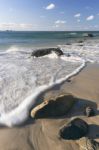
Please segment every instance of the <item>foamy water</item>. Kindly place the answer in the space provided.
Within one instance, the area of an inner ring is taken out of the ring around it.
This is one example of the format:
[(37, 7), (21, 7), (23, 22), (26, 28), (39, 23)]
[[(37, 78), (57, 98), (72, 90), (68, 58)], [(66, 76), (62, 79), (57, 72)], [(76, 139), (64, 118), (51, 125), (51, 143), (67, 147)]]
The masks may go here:
[(70, 45), (59, 45), (59, 48), (60, 46), (62, 50), (66, 53), (68, 53), (74, 56), (77, 56), (87, 61), (92, 62), (97, 62), (98, 64), (99, 60), (99, 41), (98, 39), (96, 40), (89, 40), (85, 41), (82, 43), (74, 43)]
[[(85, 67), (87, 61), (92, 62), (99, 62), (99, 47), (98, 40), (94, 40), (96, 41), (89, 41), (82, 43), (84, 45), (80, 47), (79, 43), (75, 43), (71, 45), (60, 45), (60, 47), (64, 52), (64, 56), (59, 57), (54, 53), (51, 54), (43, 57), (37, 58), (35, 58), (31, 57), (31, 53), (33, 50), (29, 50), (19, 49), (20, 48), (14, 46), (5, 51), (1, 51), (0, 54), (0, 124), (9, 126), (10, 127), (21, 123), (27, 119), (30, 107), (32, 106), (36, 106), (39, 100), (37, 99), (36, 99), (39, 94), (47, 89), (48, 89), (57, 84), (59, 84), (80, 71), (83, 67)], [(67, 54), (70, 54), (70, 57), (67, 56)]]

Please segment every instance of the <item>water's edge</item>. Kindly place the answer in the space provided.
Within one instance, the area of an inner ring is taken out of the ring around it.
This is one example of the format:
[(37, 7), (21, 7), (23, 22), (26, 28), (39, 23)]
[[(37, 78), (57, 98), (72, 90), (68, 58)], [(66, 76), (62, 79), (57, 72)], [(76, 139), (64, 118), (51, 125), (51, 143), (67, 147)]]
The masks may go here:
[(52, 78), (48, 85), (43, 85), (36, 88), (33, 94), (28, 97), (16, 108), (10, 112), (6, 114), (2, 114), (0, 117), (0, 124), (6, 126), (11, 127), (17, 125), (19, 125), (25, 121), (26, 121), (29, 115), (29, 111), (32, 105), (32, 108), (36, 106), (37, 100), (36, 100), (39, 95), (43, 92), (45, 92), (45, 91), (50, 89), (54, 86), (58, 86), (57, 85), (62, 83), (63, 82), (76, 75), (86, 66), (87, 62), (85, 60), (81, 59), (82, 63), (81, 66), (80, 66), (71, 73), (66, 76), (66, 77), (59, 79), (55, 82), (52, 82), (55, 80), (53, 79)]

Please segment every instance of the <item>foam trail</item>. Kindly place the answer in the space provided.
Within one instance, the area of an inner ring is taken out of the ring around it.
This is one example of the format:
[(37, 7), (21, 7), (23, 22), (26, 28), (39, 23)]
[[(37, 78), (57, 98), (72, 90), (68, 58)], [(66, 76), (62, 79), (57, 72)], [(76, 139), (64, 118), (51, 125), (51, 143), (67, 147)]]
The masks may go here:
[[(60, 84), (65, 81), (69, 79), (70, 77), (74, 76), (80, 72), (86, 65), (87, 62), (84, 60), (82, 60), (82, 65), (76, 69), (70, 74), (68, 75), (64, 78), (62, 78), (56, 81), (56, 84)], [(52, 80), (55, 81), (55, 79)], [(53, 82), (53, 84), (54, 84), (54, 83)]]
[(41, 86), (35, 90), (33, 94), (26, 98), (17, 108), (10, 112), (6, 114), (1, 115), (0, 119), (0, 123), (1, 125), (5, 125), (9, 127), (12, 127), (13, 125), (17, 125), (22, 123), (23, 122), (27, 119), (29, 108), (32, 106), (30, 105), (35, 105), (36, 101), (36, 98), (39, 94), (47, 89), (47, 87), (48, 86), (45, 85)]
[(37, 87), (33, 93), (33, 94), (28, 97), (16, 108), (10, 112), (6, 114), (2, 114), (0, 117), (0, 123), (1, 125), (5, 125), (9, 127), (11, 127), (15, 125), (21, 124), (23, 122), (28, 118), (29, 114), (29, 110), (32, 105), (32, 108), (36, 106), (36, 99), (38, 95), (48, 89), (49, 89), (54, 86), (58, 84), (60, 84), (64, 81), (65, 81), (69, 78), (75, 75), (81, 71), (85, 66), (86, 65), (86, 61), (81, 59), (82, 61), (82, 65), (72, 72), (72, 73), (61, 79), (58, 79), (56, 82), (54, 79), (50, 81), (49, 85), (44, 85)]

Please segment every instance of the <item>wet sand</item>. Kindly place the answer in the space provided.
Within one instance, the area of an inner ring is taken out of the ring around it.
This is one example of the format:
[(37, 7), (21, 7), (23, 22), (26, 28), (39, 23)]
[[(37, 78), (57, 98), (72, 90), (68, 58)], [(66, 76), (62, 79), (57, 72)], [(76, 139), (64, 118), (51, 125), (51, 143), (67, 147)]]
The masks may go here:
[[(67, 114), (61, 117), (46, 118), (46, 115), (45, 117), (41, 119), (36, 119), (34, 122), (31, 118), (23, 125), (19, 127), (15, 127), (11, 128), (1, 127), (0, 132), (0, 150), (83, 150), (83, 145), (84, 147), (83, 141), (82, 139), (76, 140), (64, 140), (59, 137), (58, 133), (61, 126), (62, 126), (72, 118), (77, 117), (81, 118), (86, 121), (89, 125), (89, 133), (87, 136), (99, 141), (99, 65), (95, 64), (88, 64), (79, 74), (73, 77), (68, 81), (63, 83), (62, 85), (58, 85), (52, 89), (46, 92), (46, 94), (42, 95), (41, 98), (48, 99), (52, 98), (50, 97), (55, 97), (60, 95), (69, 93), (71, 95), (75, 96), (80, 103), (76, 103)], [(87, 118), (89, 117), (84, 116), (84, 110), (87, 105), (94, 107), (96, 114), (96, 115), (92, 117)]]

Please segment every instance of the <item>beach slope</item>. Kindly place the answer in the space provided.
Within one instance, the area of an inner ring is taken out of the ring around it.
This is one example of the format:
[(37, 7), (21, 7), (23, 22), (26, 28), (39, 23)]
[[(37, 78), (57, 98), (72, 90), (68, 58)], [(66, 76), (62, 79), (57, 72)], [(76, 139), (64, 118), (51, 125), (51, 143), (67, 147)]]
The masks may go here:
[[(95, 64), (88, 64), (85, 69), (84, 69), (77, 75), (71, 78), (69, 82), (65, 82), (62, 84), (50, 90), (44, 95), (44, 99), (50, 99), (51, 97), (58, 96), (62, 94), (66, 94), (68, 93), (73, 96), (77, 98), (78, 102), (73, 107), (65, 116), (52, 118), (44, 116), (44, 118), (40, 119), (36, 119), (35, 122), (30, 119), (23, 125), (19, 127), (15, 127), (11, 128), (1, 127), (0, 130), (0, 150), (83, 150), (83, 147), (85, 147), (83, 139), (75, 140), (63, 140), (59, 135), (59, 131), (60, 127), (61, 127), (72, 118), (77, 117), (78, 117), (86, 121), (89, 125), (89, 132), (87, 136), (99, 142), (99, 65)], [(94, 108), (95, 112), (95, 116), (91, 117), (88, 117), (84, 115), (84, 111), (86, 106), (87, 106), (89, 105)]]

